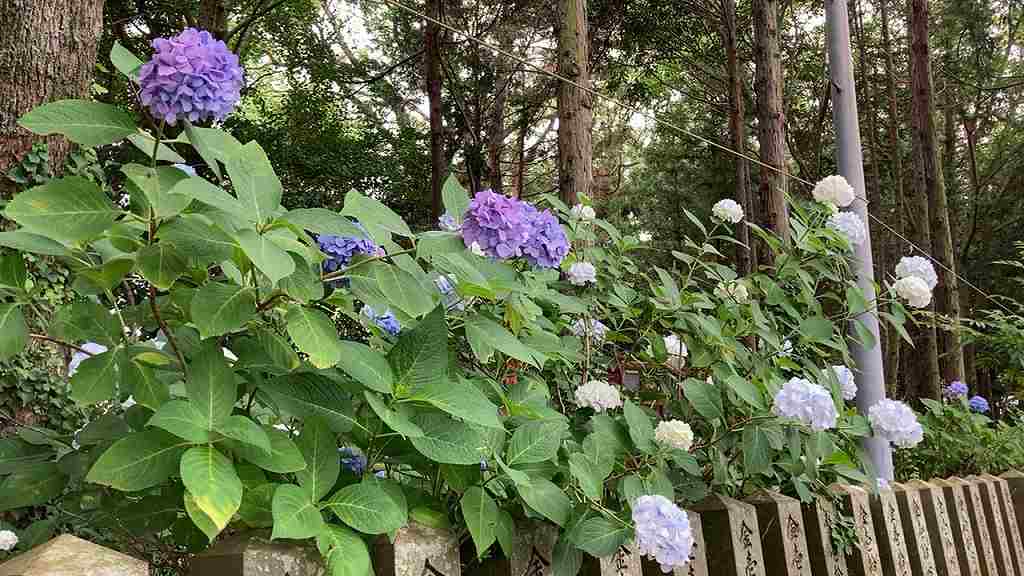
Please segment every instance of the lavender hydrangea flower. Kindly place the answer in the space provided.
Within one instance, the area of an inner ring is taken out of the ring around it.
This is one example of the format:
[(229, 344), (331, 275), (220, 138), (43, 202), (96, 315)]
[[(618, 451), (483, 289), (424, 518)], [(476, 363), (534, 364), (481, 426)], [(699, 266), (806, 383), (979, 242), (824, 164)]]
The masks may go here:
[(983, 397), (979, 395), (975, 395), (968, 400), (968, 405), (972, 411), (983, 414), (988, 412), (990, 408), (988, 401)]
[(324, 272), (332, 272), (343, 269), (350, 263), (354, 255), (361, 254), (372, 256), (380, 255), (382, 251), (375, 243), (367, 238), (348, 236), (320, 235), (317, 239), (320, 250), (329, 257), (323, 263)]
[(456, 232), (460, 228), (452, 214), (446, 212), (438, 218), (438, 225), (441, 230), (452, 232)]
[(869, 409), (869, 420), (876, 436), (884, 439), (899, 447), (911, 447), (919, 443), (923, 438), (923, 428), (911, 408), (902, 402), (889, 399), (883, 399)]
[(338, 452), (341, 457), (340, 461), (342, 468), (357, 476), (362, 476), (365, 470), (367, 463), (367, 459), (365, 455), (356, 448), (348, 447), (339, 447)]
[[(595, 319), (591, 319), (589, 323), (589, 333), (591, 338), (595, 341), (603, 341), (608, 330), (607, 326)], [(588, 323), (582, 318), (578, 318), (572, 325), (571, 330), (574, 335), (581, 338), (586, 336), (588, 331)]]
[(139, 69), (140, 97), (142, 104), (148, 107), (155, 118), (173, 125), (179, 120), (186, 119), (193, 121), (210, 119), (220, 120), (234, 109), (240, 97), (243, 75), (237, 56), (228, 49), (224, 42), (213, 37), (209, 32), (188, 28), (172, 38), (156, 38), (152, 44), (155, 52), (151, 60)]
[(82, 362), (91, 357), (105, 352), (109, 349), (106, 346), (92, 342), (87, 342), (80, 347), (83, 351), (77, 351), (72, 354), (68, 367), (68, 376), (72, 377), (75, 373)]
[(834, 365), (832, 368), (840, 385), (842, 398), (845, 400), (854, 400), (858, 390), (853, 372), (845, 366), (841, 365)]
[(531, 265), (548, 268), (557, 268), (569, 252), (569, 246), (567, 238), (558, 220), (550, 210), (539, 211), (529, 204), (524, 204), (523, 208), (529, 227), (528, 237), (521, 250)]
[(484, 189), (476, 194), (465, 213), (462, 234), (466, 247), (472, 249), (474, 242), (484, 255), (494, 258), (503, 259), (521, 256), (523, 252), (523, 246), (530, 236), (531, 224), (523, 202)]
[(668, 573), (688, 563), (694, 542), (688, 514), (662, 495), (642, 495), (632, 504), (632, 518), (635, 525), (636, 545), (641, 554), (651, 557), (658, 562), (662, 571)]
[(361, 310), (361, 314), (371, 320), (380, 328), (390, 335), (395, 337), (401, 330), (401, 325), (391, 310), (387, 310), (383, 313), (379, 313), (369, 305), (364, 305)]
[(943, 396), (948, 400), (955, 400), (966, 397), (968, 393), (968, 386), (960, 380), (955, 380), (943, 389)]
[(782, 417), (797, 419), (815, 430), (824, 430), (834, 428), (838, 416), (832, 396), (826, 389), (805, 379), (793, 377), (784, 385), (774, 398), (773, 413)]
[(589, 283), (596, 284), (596, 269), (593, 264), (586, 262), (574, 262), (570, 267), (567, 273), (568, 279), (571, 284), (578, 286), (583, 286)]

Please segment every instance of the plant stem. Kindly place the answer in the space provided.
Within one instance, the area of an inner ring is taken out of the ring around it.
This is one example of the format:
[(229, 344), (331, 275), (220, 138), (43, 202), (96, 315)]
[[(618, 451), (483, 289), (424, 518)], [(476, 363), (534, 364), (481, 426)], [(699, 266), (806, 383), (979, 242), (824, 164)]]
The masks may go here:
[(149, 285), (149, 296), (150, 306), (154, 316), (163, 333), (178, 359), (184, 373), (187, 379), (188, 373), (187, 366), (183, 356), (178, 346), (176, 338), (171, 332), (160, 314), (156, 301), (156, 289), (153, 285)]
[(46, 335), (33, 333), (29, 336), (35, 339), (49, 342), (72, 349), (90, 356), (94, 354), (74, 344), (69, 343)]

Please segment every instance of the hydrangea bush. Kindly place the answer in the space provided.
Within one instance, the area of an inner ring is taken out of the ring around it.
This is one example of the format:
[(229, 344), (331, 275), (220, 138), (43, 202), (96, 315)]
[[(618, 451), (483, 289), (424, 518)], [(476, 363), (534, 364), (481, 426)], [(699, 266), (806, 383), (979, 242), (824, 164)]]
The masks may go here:
[[(0, 501), (9, 509), (59, 501), (61, 511), (98, 522), (129, 522), (142, 537), (171, 536), (184, 549), (199, 549), (230, 528), (270, 528), (273, 538), (314, 540), (333, 574), (367, 573), (371, 540), (413, 521), (466, 528), (479, 556), (511, 551), (517, 522), (536, 519), (559, 527), (555, 572), (574, 574), (584, 553), (605, 557), (632, 539), (666, 571), (686, 565), (692, 540), (684, 508), (713, 490), (741, 496), (759, 487), (778, 487), (805, 500), (839, 478), (866, 483), (877, 475), (862, 462), (858, 440), (872, 432), (907, 446), (916, 436), (910, 411), (882, 405), (871, 421), (849, 405), (851, 378), (832, 366), (852, 366), (846, 339), (871, 339), (856, 315), (876, 312), (899, 331), (907, 312), (897, 301), (882, 297), (886, 312), (870, 307), (848, 270), (849, 240), (826, 225), (835, 205), (848, 206), (852, 192), (833, 177), (815, 197), (830, 204), (794, 205), (790, 245), (747, 222), (735, 203), (721, 203), (710, 228), (689, 214), (703, 235), (672, 255), (672, 267), (641, 265), (637, 259), (657, 245), (623, 233), (585, 204), (571, 208), (547, 195), (538, 206), (483, 190), (470, 197), (453, 179), (446, 184), (441, 229), (414, 233), (397, 213), (357, 190), (347, 193), (342, 211), (282, 208), (282, 186), (261, 147), (191, 121), (222, 116), (233, 103), (237, 63), (199, 31), (156, 43), (157, 54), (137, 75), (157, 123), (155, 133), (141, 129), (123, 110), (95, 102), (64, 101), (47, 104), (22, 117), (21, 126), (39, 133), (59, 133), (84, 146), (103, 146), (131, 138), (150, 150), (148, 162), (122, 166), (130, 203), (123, 209), (92, 181), (71, 176), (24, 191), (3, 212), (19, 228), (0, 233), (4, 298), (0, 306), (0, 359), (19, 352), (29, 337), (22, 311), (32, 300), (18, 279), (23, 252), (51, 256), (71, 266), (79, 298), (57, 312), (45, 336), (78, 353), (69, 393), (79, 404), (105, 406), (106, 413), (72, 436), (37, 430), (0, 442)], [(745, 224), (772, 250), (774, 265), (740, 279), (719, 250)], [(174, 167), (180, 153), (203, 159), (202, 177)], [(141, 64), (122, 52), (114, 60), (132, 78)], [(144, 287), (142, 300), (127, 298), (121, 291), (124, 279)], [(182, 126), (180, 135), (161, 132), (168, 125)]]

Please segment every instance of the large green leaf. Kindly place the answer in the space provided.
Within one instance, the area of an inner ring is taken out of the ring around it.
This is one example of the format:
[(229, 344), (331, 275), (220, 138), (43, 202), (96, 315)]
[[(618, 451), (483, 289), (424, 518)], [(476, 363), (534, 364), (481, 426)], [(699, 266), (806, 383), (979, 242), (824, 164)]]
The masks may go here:
[(569, 462), (570, 473), (588, 498), (600, 502), (603, 495), (603, 486), (606, 475), (602, 474), (601, 465), (583, 453), (574, 453), (570, 455)]
[(324, 295), (324, 284), (321, 278), (319, 263), (312, 263), (294, 252), (288, 254), (293, 260), (295, 268), (292, 274), (280, 280), (278, 284), (279, 288), (287, 294), (290, 298), (303, 303), (322, 299)]
[(303, 208), (289, 211), (283, 217), (286, 221), (301, 229), (317, 234), (324, 234), (340, 236), (350, 236), (361, 237), (366, 234), (356, 226), (346, 217), (336, 212), (323, 208)]
[(408, 512), (403, 503), (399, 502), (386, 490), (375, 482), (365, 482), (358, 484), (348, 485), (339, 490), (324, 506), (346, 524), (358, 531), (369, 534), (382, 534), (394, 531), (406, 524)]
[(215, 341), (209, 340), (193, 360), (190, 373), (185, 383), (189, 401), (201, 418), (200, 425), (212, 431), (218, 423), (223, 421), (231, 414), (237, 398), (237, 386), (233, 371), (227, 363), (220, 347)]
[(243, 487), (232, 462), (210, 445), (190, 448), (182, 457), (180, 464), (180, 472), (183, 484), (193, 497), (195, 503), (220, 530), (226, 527), (241, 504)]
[(218, 336), (241, 329), (256, 312), (256, 294), (253, 289), (226, 282), (210, 282), (196, 291), (191, 303), (191, 316), (203, 339)]
[(244, 523), (253, 528), (268, 527), (273, 526), (272, 502), (276, 486), (273, 484), (265, 483), (252, 487), (246, 486), (241, 504), (238, 511), (238, 515)]
[(216, 524), (199, 506), (192, 494), (184, 492), (184, 502), (186, 513), (196, 527), (207, 536), (208, 540), (212, 542), (222, 530)]
[(498, 417), (498, 408), (476, 387), (463, 381), (447, 380), (436, 380), (412, 390), (409, 400), (425, 402), (445, 412), (469, 422), (492, 428), (503, 428), (503, 424)]
[(361, 343), (349, 341), (341, 341), (337, 344), (340, 348), (339, 367), (369, 389), (385, 393), (391, 393), (394, 376), (392, 369), (385, 356)]
[(648, 415), (640, 408), (627, 399), (624, 404), (624, 415), (629, 428), (629, 434), (635, 446), (642, 451), (650, 453), (654, 451), (654, 428)]
[(528, 505), (534, 510), (560, 526), (563, 526), (568, 519), (571, 507), (571, 503), (567, 495), (555, 484), (544, 478), (532, 477), (528, 487), (519, 487), (519, 494)]
[(309, 357), (310, 363), (319, 368), (328, 368), (338, 363), (342, 352), (337, 334), (336, 328), (329, 318), (321, 311), (299, 306), (293, 306), (288, 312), (285, 318), (287, 332), (299, 349)]
[(802, 337), (812, 342), (823, 342), (829, 340), (832, 336), (834, 328), (833, 323), (825, 318), (820, 316), (812, 316), (804, 319), (800, 324), (800, 333)]
[(725, 378), (725, 382), (734, 393), (752, 407), (761, 409), (764, 408), (764, 404), (761, 392), (753, 382), (736, 374), (732, 374)]
[(52, 458), (52, 453), (48, 447), (33, 445), (20, 438), (0, 438), (0, 475), (8, 474)]
[(17, 251), (0, 251), (0, 286), (7, 287), (20, 291), (25, 289), (25, 284), (28, 279), (28, 275), (23, 255)]
[(122, 335), (121, 328), (117, 316), (108, 313), (106, 309), (93, 301), (78, 301), (59, 309), (50, 326), (50, 335), (69, 342), (94, 342), (108, 346), (112, 346), (121, 341)]
[(143, 277), (160, 290), (169, 290), (174, 283), (187, 269), (187, 261), (178, 253), (173, 244), (165, 243), (157, 243), (146, 247), (139, 251), (136, 256), (136, 269)]
[(403, 436), (412, 437), (424, 436), (424, 432), (415, 424), (401, 412), (392, 409), (381, 399), (380, 395), (366, 389), (364, 393), (367, 403), (378, 417), (389, 427)]
[(117, 350), (111, 350), (86, 358), (78, 367), (71, 379), (71, 398), (80, 404), (87, 405), (109, 399), (114, 395), (117, 382), (119, 354)]
[(160, 428), (190, 442), (199, 443), (209, 442), (211, 438), (210, 431), (203, 423), (203, 417), (192, 404), (184, 400), (171, 400), (159, 407), (150, 419), (147, 425)]
[(544, 361), (544, 355), (528, 347), (521, 342), (505, 327), (485, 315), (475, 315), (466, 318), (465, 323), (466, 336), (479, 358), (480, 342), (484, 345), (484, 349), (495, 349), (525, 363), (540, 367)]
[(138, 131), (133, 117), (118, 106), (87, 100), (60, 100), (39, 106), (26, 113), (18, 121), (18, 125), (38, 135), (62, 134), (73, 142), (88, 147), (95, 147), (117, 142)]
[(174, 245), (179, 253), (200, 267), (205, 267), (210, 264), (230, 259), (233, 255), (237, 245), (233, 239), (217, 226), (210, 223), (205, 216), (197, 214), (184, 214), (164, 224), (159, 228), (157, 236), (160, 241)]
[(270, 452), (268, 453), (265, 449), (249, 443), (239, 442), (232, 442), (233, 450), (240, 456), (265, 470), (282, 474), (296, 472), (305, 468), (306, 464), (296, 445), (286, 432), (272, 428), (266, 427), (264, 429), (270, 441)]
[(333, 525), (327, 525), (316, 537), (319, 551), (325, 559), (330, 576), (366, 576), (372, 573), (369, 551), (364, 540), (354, 532), (343, 526)]
[(28, 331), (23, 314), (19, 305), (11, 303), (0, 304), (0, 360), (6, 360), (20, 353), (28, 343)]
[(376, 276), (378, 287), (392, 305), (413, 317), (420, 316), (429, 312), (434, 308), (435, 304), (432, 293), (425, 291), (423, 287), (411, 273), (396, 266), (379, 266), (376, 270)]
[(3, 215), (24, 227), (27, 232), (33, 233), (65, 243), (75, 243), (97, 237), (112, 225), (120, 213), (100, 187), (91, 180), (76, 175), (60, 179), (56, 179), (17, 194), (7, 205)]
[(579, 548), (595, 557), (605, 557), (615, 553), (626, 541), (630, 532), (630, 527), (621, 523), (615, 523), (603, 517), (591, 517), (585, 519), (574, 526), (567, 534), (567, 538)]
[(519, 426), (513, 434), (507, 450), (506, 461), (511, 466), (523, 464), (542, 462), (552, 459), (557, 452), (566, 431), (565, 421), (557, 420), (548, 421), (532, 421)]
[(202, 178), (186, 178), (176, 183), (170, 191), (170, 195), (179, 195), (189, 198), (218, 209), (243, 221), (248, 221), (249, 217), (246, 206), (223, 189)]
[(156, 376), (154, 369), (140, 361), (140, 357), (133, 358), (128, 354), (123, 354), (119, 366), (122, 388), (122, 392), (127, 392), (133, 395), (137, 403), (152, 410), (158, 410), (170, 397), (169, 384)]
[(460, 505), (467, 526), (476, 548), (478, 557), (482, 557), (487, 550), (496, 540), (496, 533), (495, 529), (498, 518), (498, 508), (496, 503), (484, 489), (478, 486), (473, 486), (465, 491), (460, 501)]
[(21, 251), (53, 256), (67, 256), (71, 254), (71, 251), (63, 245), (47, 237), (37, 234), (30, 233), (23, 230), (0, 232), (0, 246), (11, 248)]
[(262, 450), (269, 454), (272, 450), (269, 438), (264, 428), (247, 416), (234, 413), (215, 425), (215, 431), (226, 437)]
[(275, 284), (295, 271), (295, 263), (289, 254), (279, 246), (267, 235), (260, 234), (251, 229), (244, 229), (237, 232), (235, 236), (242, 250), (258, 269), (262, 272)]
[[(127, 138), (138, 150), (150, 158), (152, 158), (154, 147), (156, 140), (148, 133), (140, 132), (131, 135)], [(162, 143), (155, 147), (157, 151), (156, 155), (158, 160), (162, 162), (181, 163), (185, 163), (186, 159), (184, 158), (174, 150)]]
[(122, 45), (119, 41), (115, 40), (109, 57), (117, 70), (131, 80), (137, 81), (138, 77), (138, 69), (143, 65), (142, 61)]
[(196, 127), (186, 120), (185, 125), (185, 131), (188, 139), (210, 169), (214, 172), (218, 179), (222, 178), (218, 161), (226, 163), (228, 158), (241, 149), (241, 145), (233, 136), (219, 129)]
[(101, 265), (81, 269), (77, 271), (78, 275), (75, 286), (80, 292), (86, 288), (81, 283), (88, 284), (92, 294), (102, 294), (120, 284), (124, 278), (134, 267), (134, 260), (130, 258), (115, 258), (105, 262)]
[(61, 473), (55, 463), (45, 462), (22, 468), (13, 472), (0, 483), (0, 512), (18, 508), (47, 504), (61, 494), (67, 482), (67, 476)]
[(322, 376), (310, 373), (296, 373), (260, 382), (260, 389), (274, 400), (282, 410), (299, 417), (317, 416), (322, 417), (335, 432), (346, 433), (356, 426), (370, 432), (355, 418), (350, 398), (338, 384)]
[(417, 450), (435, 462), (450, 464), (478, 464), (488, 450), (487, 441), (478, 430), (469, 425), (440, 414), (424, 414), (414, 419), (415, 424), (422, 430), (424, 435), (420, 437), (411, 437), (410, 440)]
[(770, 471), (771, 466), (771, 450), (768, 436), (760, 426), (750, 425), (744, 428), (743, 437), (743, 455), (744, 471), (750, 476)]
[(137, 164), (129, 164), (122, 167), (122, 171), (128, 178), (144, 195), (148, 203), (158, 218), (169, 218), (178, 214), (184, 210), (192, 200), (189, 196), (178, 194), (171, 194), (171, 190), (176, 183), (188, 177), (184, 172), (173, 166), (161, 166), (154, 168)]
[[(414, 236), (402, 218), (378, 200), (365, 196), (354, 190), (346, 193), (342, 214), (352, 216), (369, 227), (378, 227), (398, 235), (408, 237)], [(382, 239), (375, 239), (379, 243)]]
[(395, 381), (396, 393), (405, 392), (438, 380), (445, 380), (448, 369), (448, 337), (443, 306), (438, 306), (411, 330), (403, 331), (398, 341), (388, 354), (388, 360), (393, 370)]
[(709, 420), (713, 421), (722, 417), (723, 413), (722, 401), (720, 391), (715, 385), (699, 379), (690, 378), (683, 381), (683, 392), (687, 399), (697, 412)]
[(551, 566), (552, 576), (577, 576), (583, 563), (583, 552), (571, 544), (564, 532), (559, 537), (552, 553)]
[(310, 498), (307, 490), (292, 484), (285, 484), (277, 487), (274, 493), (272, 504), (273, 522), (272, 538), (281, 538), (302, 539), (314, 537), (324, 529), (324, 521), (316, 502)]
[(338, 454), (337, 436), (320, 417), (306, 418), (297, 444), (306, 462), (306, 469), (296, 472), (296, 478), (307, 495), (307, 500), (317, 502), (332, 490), (340, 471), (340, 460)]
[(115, 443), (100, 456), (87, 475), (86, 480), (90, 482), (110, 486), (121, 491), (137, 491), (157, 485), (163, 482), (178, 468), (180, 457), (189, 443), (159, 429), (149, 429), (125, 437)]
[(262, 148), (253, 140), (244, 145), (227, 159), (226, 166), (238, 198), (248, 213), (250, 220), (259, 223), (266, 222), (279, 207), (282, 194), (282, 185)]
[(446, 212), (455, 219), (456, 224), (461, 225), (463, 221), (464, 214), (468, 207), (470, 202), (467, 192), (462, 186), (454, 173), (449, 175), (444, 184), (442, 190), (442, 199)]

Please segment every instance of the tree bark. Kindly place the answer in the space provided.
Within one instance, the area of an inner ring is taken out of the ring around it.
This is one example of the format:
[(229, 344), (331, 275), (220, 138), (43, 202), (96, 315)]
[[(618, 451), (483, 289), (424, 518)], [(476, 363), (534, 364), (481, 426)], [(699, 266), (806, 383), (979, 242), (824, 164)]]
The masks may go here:
[[(17, 119), (38, 105), (56, 100), (88, 97), (96, 61), (97, 43), (101, 32), (103, 0), (0, 0), (0, 22), (5, 23), (0, 38), (0, 175), (4, 174), (25, 155), (40, 138), (17, 126)], [(61, 137), (48, 137), (49, 159), (52, 168), (59, 173), (72, 144)], [(4, 189), (6, 178), (0, 176), (0, 198), (12, 192)]]
[(207, 30), (215, 37), (219, 39), (224, 39), (227, 34), (227, 11), (223, 0), (201, 0), (199, 8), (199, 12), (198, 23), (201, 28)]
[[(425, 27), (426, 86), (429, 104), (430, 141), (431, 157), (431, 212), (434, 222), (439, 218), (443, 210), (442, 189), (447, 169), (444, 150), (444, 139), (443, 114), (441, 97), (442, 81), (440, 41), (440, 26), (428, 20)], [(442, 0), (430, 0), (430, 16), (438, 21), (442, 18)]]
[(761, 161), (777, 170), (762, 167), (760, 171), (759, 196), (770, 228), (786, 242), (789, 238), (789, 229), (785, 179), (778, 171), (785, 167), (785, 118), (782, 97), (783, 78), (780, 55), (777, 13), (777, 0), (752, 0), (752, 14), (754, 30), (755, 90), (757, 98), (758, 131)]
[[(928, 0), (911, 0), (910, 28), (911, 116), (914, 192), (914, 207), (917, 218), (911, 222), (915, 232), (914, 239), (919, 247), (925, 250), (933, 249), (933, 228), (931, 211), (930, 192), (942, 184), (935, 141), (934, 108), (928, 34)], [(915, 397), (938, 399), (940, 392), (940, 377), (936, 329), (933, 322), (926, 320), (920, 324), (920, 336), (917, 341), (921, 351), (921, 379), (918, 384), (913, 378), (908, 385), (908, 394)], [(934, 297), (927, 310), (936, 310)], [(942, 272), (939, 278), (944, 278), (948, 275)], [(912, 389), (915, 384), (920, 387), (916, 390)]]
[[(592, 94), (568, 83), (560, 82), (558, 96), (558, 110), (559, 188), (561, 200), (570, 206), (576, 204), (580, 194), (589, 194), (593, 180), (592, 143), (591, 139), (592, 117)], [(558, 0), (558, 73), (585, 88), (590, 88), (589, 71), (589, 44), (586, 0)]]
[[(491, 112), (491, 117), (488, 146), (489, 177), (491, 189), (498, 194), (503, 193), (502, 155), (504, 149), (505, 131), (505, 105), (512, 83), (512, 71), (508, 58), (501, 54), (495, 54), (495, 97)], [(502, 49), (507, 52), (513, 47), (512, 40), (509, 31), (504, 30), (500, 33)]]
[[(735, 0), (721, 0), (721, 20), (720, 31), (722, 42), (726, 55), (726, 66), (729, 88), (729, 123), (731, 147), (740, 154), (735, 157), (735, 197), (748, 219), (753, 217), (754, 212), (751, 200), (749, 165), (745, 157), (745, 118), (742, 71), (738, 64), (737, 53), (736, 9)], [(746, 225), (741, 224), (736, 227), (736, 238), (742, 245), (736, 247), (737, 269), (740, 275), (749, 275), (753, 270), (752, 262), (757, 260), (754, 246), (751, 242), (749, 230)]]

